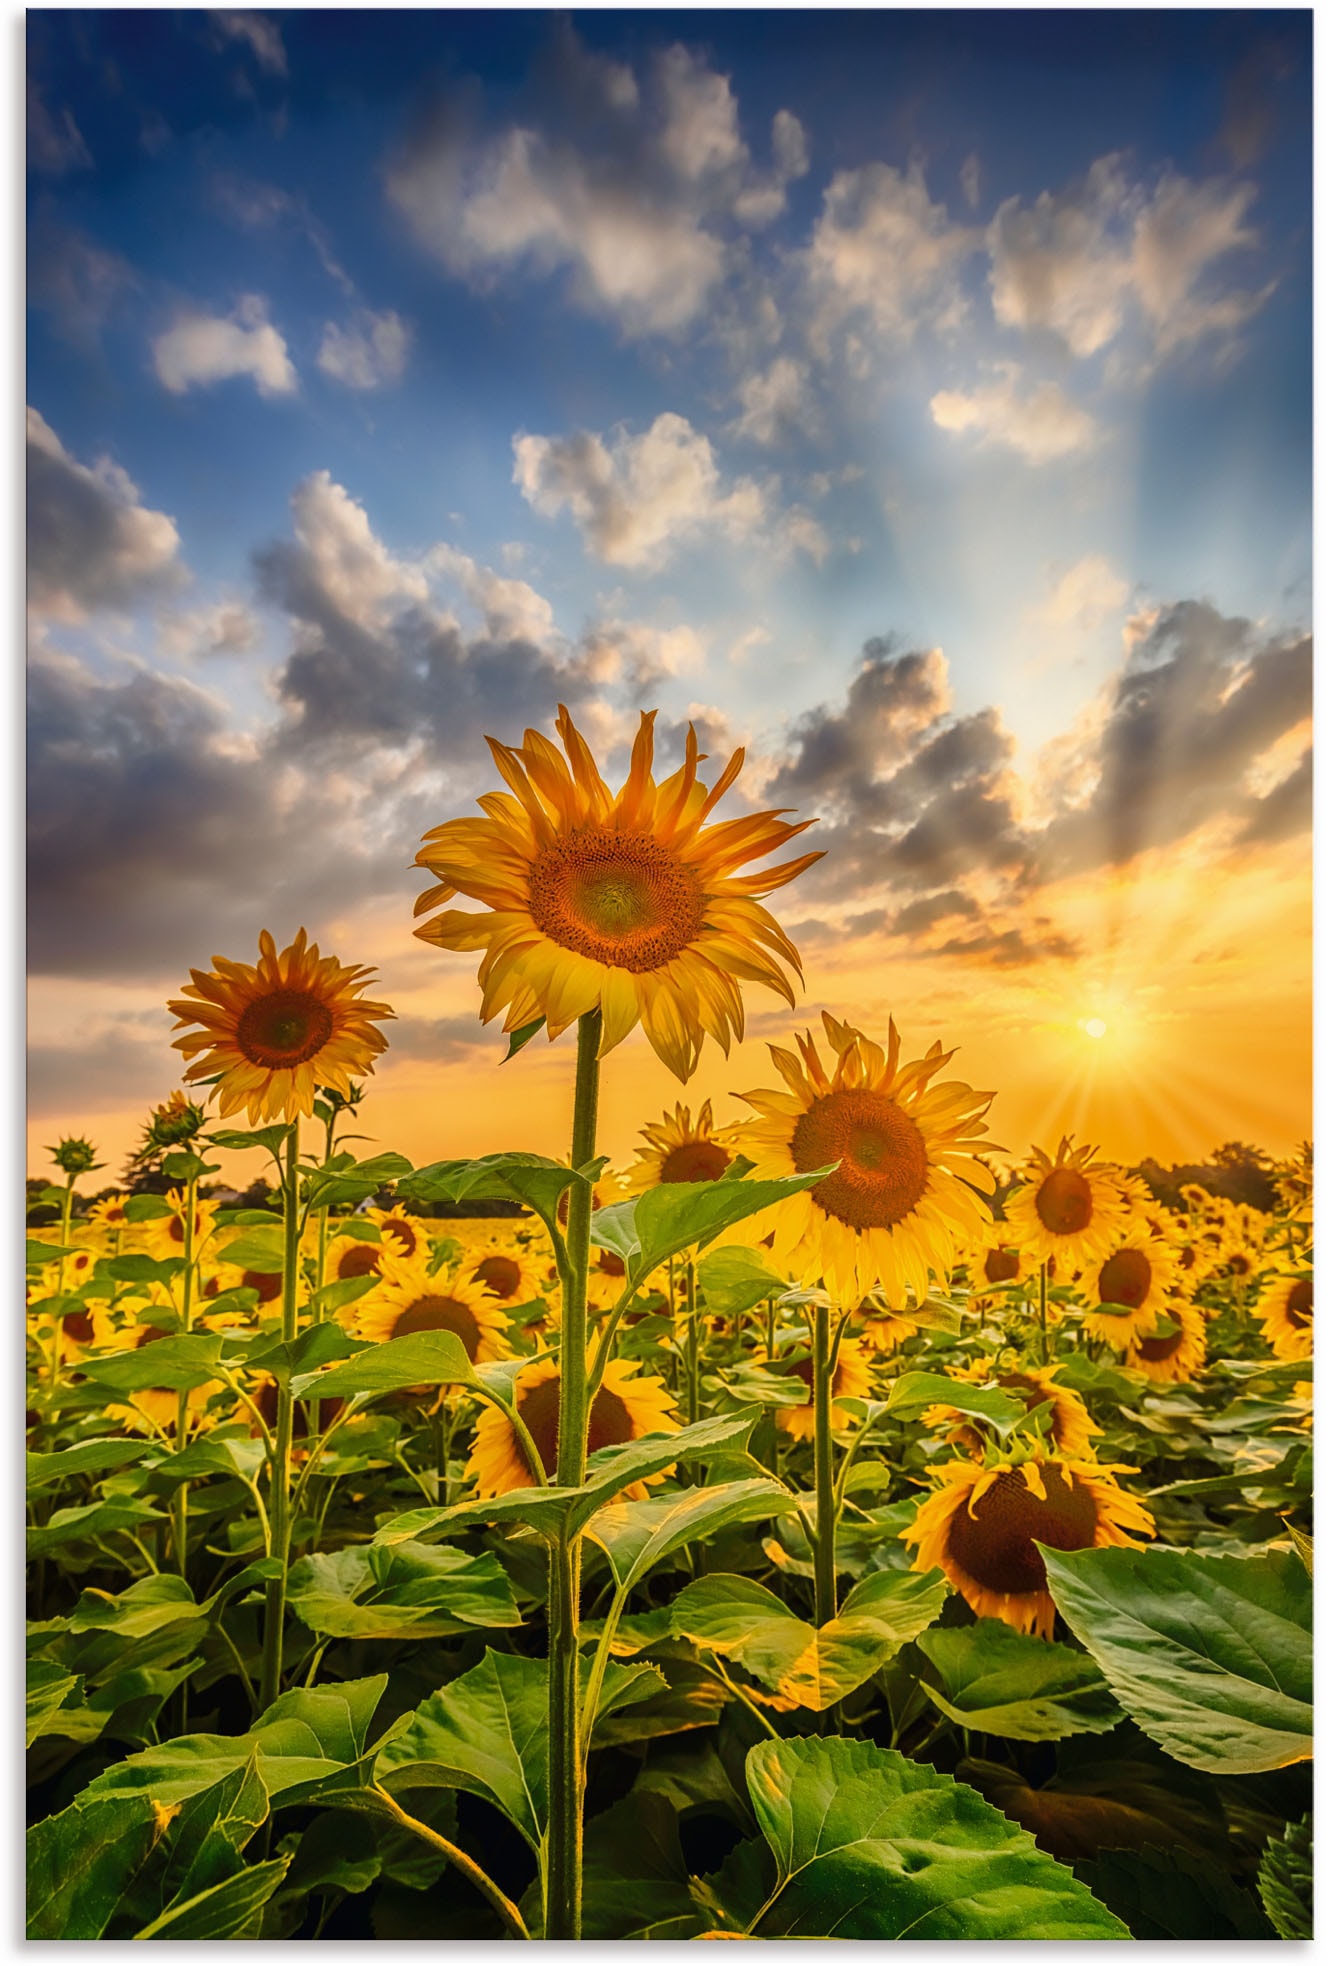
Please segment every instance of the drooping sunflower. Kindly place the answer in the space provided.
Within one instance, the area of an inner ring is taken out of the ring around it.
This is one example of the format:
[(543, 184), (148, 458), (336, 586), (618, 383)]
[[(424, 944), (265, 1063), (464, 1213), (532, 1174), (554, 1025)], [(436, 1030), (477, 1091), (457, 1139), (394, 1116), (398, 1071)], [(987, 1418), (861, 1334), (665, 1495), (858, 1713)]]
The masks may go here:
[(459, 1338), (471, 1363), (486, 1362), (511, 1355), (505, 1341), (506, 1319), (501, 1306), (481, 1284), (459, 1278), (431, 1277), (423, 1258), (407, 1259), (387, 1253), (380, 1269), (380, 1283), (353, 1305), (351, 1314), (359, 1335), (378, 1343), (419, 1332), (448, 1330)]
[[(844, 1398), (869, 1398), (872, 1386), (869, 1356), (861, 1346), (845, 1338), (840, 1344), (831, 1391), (830, 1425), (838, 1431), (849, 1423), (849, 1414), (835, 1402)], [(805, 1405), (776, 1408), (776, 1426), (796, 1439), (810, 1439), (815, 1433), (814, 1376), (813, 1359), (809, 1357), (786, 1364), (781, 1362), (776, 1368), (780, 1375), (800, 1379), (812, 1395)]]
[[(991, 1361), (978, 1360), (968, 1366), (951, 1366), (946, 1375), (969, 1385), (989, 1384), (1022, 1404), (1030, 1412), (1050, 1401), (1051, 1407), (1047, 1436), (1057, 1455), (1069, 1461), (1092, 1459), (1094, 1452), (1093, 1440), (1103, 1431), (1092, 1419), (1078, 1393), (1057, 1383), (1058, 1365), (1039, 1367), (1027, 1363), (996, 1371)], [(940, 1402), (924, 1411), (923, 1422), (932, 1429), (949, 1428), (947, 1442), (981, 1457), (986, 1444), (977, 1425), (955, 1408)]]
[(1275, 1276), (1264, 1288), (1255, 1307), (1264, 1335), (1277, 1358), (1288, 1361), (1310, 1358), (1313, 1350), (1313, 1277), (1305, 1274), (1291, 1273)]
[(769, 1050), (789, 1090), (761, 1090), (741, 1095), (760, 1117), (742, 1129), (741, 1150), (761, 1175), (786, 1175), (839, 1164), (822, 1182), (779, 1205), (773, 1223), (775, 1260), (807, 1282), (821, 1281), (841, 1303), (856, 1305), (878, 1287), (893, 1308), (904, 1309), (910, 1286), (918, 1303), (927, 1297), (930, 1272), (946, 1278), (959, 1242), (981, 1234), (988, 1213), (974, 1188), (990, 1191), (995, 1179), (976, 1156), (991, 1096), (957, 1081), (932, 1082), (952, 1057), (935, 1042), (924, 1058), (900, 1067), (900, 1037), (891, 1018), (886, 1050), (858, 1030), (823, 1012), (824, 1030), (837, 1061), (832, 1075), (826, 1072), (811, 1032), (797, 1038), (801, 1060), (778, 1046)]
[(1122, 1467), (1049, 1455), (1031, 1455), (1018, 1464), (1008, 1459), (988, 1466), (964, 1458), (932, 1470), (939, 1487), (922, 1505), (902, 1540), (917, 1547), (913, 1568), (920, 1572), (939, 1566), (978, 1617), (995, 1616), (1019, 1630), (1050, 1639), (1056, 1610), (1046, 1584), (1045, 1564), (1035, 1544), (1065, 1551), (1120, 1545), (1135, 1547), (1134, 1535), (1152, 1536), (1153, 1518), (1114, 1478)]
[(183, 1076), (189, 1083), (220, 1077), (216, 1092), (222, 1117), (246, 1107), (252, 1123), (310, 1113), (320, 1084), (347, 1095), (352, 1075), (368, 1074), (388, 1041), (374, 1025), (395, 1015), (388, 1005), (360, 997), (371, 968), (346, 967), (307, 943), (304, 928), (279, 956), (271, 933), (261, 932), (257, 966), (215, 956), (213, 971), (191, 970), (192, 981), (168, 1006), (180, 1027), (200, 1025), (172, 1042), (192, 1062)]
[(711, 1102), (706, 1100), (693, 1120), (690, 1108), (679, 1103), (672, 1114), (665, 1113), (661, 1120), (643, 1126), (640, 1133), (646, 1144), (622, 1177), (623, 1195), (636, 1195), (659, 1185), (706, 1182), (721, 1178), (734, 1161), (733, 1129), (715, 1128)]
[(1130, 1210), (1114, 1171), (1095, 1159), (1093, 1147), (1074, 1148), (1071, 1136), (1061, 1140), (1055, 1160), (1036, 1146), (1021, 1174), (1021, 1185), (1004, 1201), (1009, 1235), (1035, 1265), (1054, 1258), (1059, 1273), (1065, 1276), (1106, 1258), (1113, 1244), (1123, 1238)]
[[(1078, 1285), (1085, 1301), (1083, 1328), (1093, 1337), (1104, 1339), (1121, 1350), (1126, 1344), (1146, 1335), (1154, 1329), (1159, 1311), (1170, 1308), (1167, 1301), (1177, 1282), (1177, 1261), (1174, 1251), (1164, 1242), (1137, 1228), (1102, 1262), (1092, 1264)], [(1122, 1312), (1105, 1309), (1108, 1305), (1125, 1307)]]
[(702, 755), (690, 725), (682, 767), (659, 785), (652, 776), (654, 713), (643, 713), (625, 786), (611, 794), (566, 708), (560, 706), (556, 727), (567, 758), (541, 733), (529, 729), (520, 748), (487, 740), (509, 790), (480, 798), (484, 818), (451, 820), (427, 833), (417, 859), (438, 881), (415, 904), (422, 915), (462, 894), (484, 905), (480, 916), (449, 908), (415, 930), (422, 939), (447, 950), (484, 950), (479, 972), (485, 1023), (505, 1009), (508, 1033), (545, 1018), (551, 1040), (596, 1006), (603, 1011), (601, 1058), (641, 1023), (659, 1058), (683, 1081), (691, 1077), (707, 1032), (727, 1051), (745, 1029), (740, 982), (758, 982), (794, 1002), (783, 964), (801, 979), (799, 953), (757, 898), (785, 885), (822, 856), (813, 852), (761, 872), (741, 874), (736, 870), (781, 848), (813, 822), (790, 824), (773, 811), (705, 824), (741, 769), (744, 753), (739, 749), (709, 791), (696, 778)]
[(544, 1267), (536, 1259), (529, 1247), (516, 1243), (502, 1244), (495, 1242), (463, 1259), (458, 1272), (459, 1276), (475, 1284), (506, 1310), (531, 1303), (546, 1293)]
[(1165, 1305), (1165, 1312), (1178, 1328), (1168, 1335), (1147, 1335), (1130, 1340), (1123, 1363), (1157, 1383), (1168, 1384), (1190, 1380), (1203, 1366), (1207, 1351), (1206, 1322), (1203, 1312), (1191, 1302), (1173, 1299)]
[[(589, 1416), (588, 1453), (634, 1440), (652, 1433), (671, 1433), (679, 1430), (673, 1398), (661, 1379), (638, 1375), (638, 1361), (610, 1360)], [(475, 1476), (481, 1499), (536, 1484), (518, 1437), (508, 1418), (497, 1408), (487, 1407), (477, 1423), (467, 1470)], [(546, 1473), (552, 1478), (557, 1462), (557, 1435), (560, 1395), (560, 1368), (557, 1360), (547, 1360), (521, 1370), (515, 1383), (516, 1409), (533, 1442)], [(626, 1487), (623, 1498), (644, 1500), (649, 1485), (664, 1479), (663, 1471)]]

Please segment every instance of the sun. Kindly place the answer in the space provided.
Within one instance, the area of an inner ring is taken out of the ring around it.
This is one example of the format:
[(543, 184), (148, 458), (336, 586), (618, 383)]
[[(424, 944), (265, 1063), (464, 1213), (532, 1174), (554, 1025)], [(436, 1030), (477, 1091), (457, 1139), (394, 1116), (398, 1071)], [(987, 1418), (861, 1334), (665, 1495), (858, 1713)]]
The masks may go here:
[(1084, 1021), (1082, 1028), (1089, 1037), (1099, 1041), (1107, 1035), (1108, 1024), (1100, 1018), (1094, 1017)]

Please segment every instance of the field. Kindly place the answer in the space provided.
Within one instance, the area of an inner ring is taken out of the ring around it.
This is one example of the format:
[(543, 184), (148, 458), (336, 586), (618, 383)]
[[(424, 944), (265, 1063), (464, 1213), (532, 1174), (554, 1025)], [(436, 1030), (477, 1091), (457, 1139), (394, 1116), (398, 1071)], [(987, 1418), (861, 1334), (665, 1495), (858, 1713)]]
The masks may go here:
[[(1193, 1189), (1173, 1210), (1117, 1169), (1090, 1174), (1127, 1202), (1112, 1236), (1170, 1282), (1157, 1314), (1103, 1303), (1101, 1257), (1068, 1277), (992, 1231), (905, 1318), (872, 1294), (849, 1315), (780, 1272), (756, 1180), (666, 1181), (669, 1153), (730, 1161), (725, 1138), (679, 1114), (643, 1143), (629, 1200), (601, 1175), (588, 1289), (591, 1346), (617, 1323), (580, 1483), (557, 1486), (558, 1206), (572, 1173), (519, 1155), (413, 1170), (394, 1155), (359, 1164), (333, 1140), (342, 1102), (320, 1102), (298, 1175), (296, 1288), (282, 1335), (287, 1127), (209, 1134), (278, 1181), (267, 1209), (185, 1200), (215, 1177), (204, 1134), (157, 1155), (171, 1188), (68, 1211), (80, 1172), (46, 1190), (29, 1242), (30, 1930), (35, 1937), (501, 1937), (542, 1931), (555, 1794), (548, 1722), (550, 1549), (580, 1559), (577, 1707), (585, 1786), (579, 1928), (586, 1937), (814, 1936), (1296, 1937), (1308, 1931), (1309, 1576), (1308, 1187), (1304, 1163), (1279, 1167), (1272, 1213)], [(416, 1210), (478, 1194), (522, 1199), (521, 1215), (437, 1219)], [(513, 1418), (542, 1457), (548, 1486), (534, 1486)]]

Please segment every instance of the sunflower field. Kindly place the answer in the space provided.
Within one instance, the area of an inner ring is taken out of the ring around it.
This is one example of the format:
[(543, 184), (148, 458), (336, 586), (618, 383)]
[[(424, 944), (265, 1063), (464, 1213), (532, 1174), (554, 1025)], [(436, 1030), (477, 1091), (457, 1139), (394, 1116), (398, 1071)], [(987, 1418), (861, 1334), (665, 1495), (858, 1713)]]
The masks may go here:
[[(28, 1936), (38, 1939), (1302, 1939), (1311, 1936), (1311, 1193), (1309, 1152), (1274, 1167), (1268, 1210), (1190, 1185), (1173, 1205), (1083, 1143), (1047, 1141), (1014, 1157), (988, 1140), (990, 1093), (958, 1081), (940, 1044), (913, 1057), (893, 1024), (871, 1034), (829, 1015), (788, 1037), (730, 1122), (680, 1103), (643, 1124), (633, 1162), (613, 1169), (596, 1145), (599, 1080), (638, 1023), (665, 1069), (685, 1083), (708, 1036), (727, 1052), (755, 984), (793, 1001), (799, 954), (762, 901), (818, 856), (762, 865), (804, 829), (773, 813), (713, 817), (743, 758), (705, 785), (694, 737), (680, 770), (656, 782), (649, 716), (615, 794), (565, 711), (557, 734), (491, 747), (504, 787), (424, 840), (423, 940), (480, 956), (481, 1017), (502, 1017), (513, 1073), (526, 1043), (565, 1034), (573, 1123), (565, 1160), (513, 1149), (469, 1161), (355, 1153), (393, 1012), (365, 994), (371, 972), (264, 933), (256, 963), (216, 955), (172, 1000), (185, 1085), (148, 1119), (141, 1158), (165, 1188), (82, 1199), (98, 1150), (81, 1137), (58, 1142), (28, 1230)], [(269, 1184), (261, 1207), (218, 1187), (217, 1151)]]

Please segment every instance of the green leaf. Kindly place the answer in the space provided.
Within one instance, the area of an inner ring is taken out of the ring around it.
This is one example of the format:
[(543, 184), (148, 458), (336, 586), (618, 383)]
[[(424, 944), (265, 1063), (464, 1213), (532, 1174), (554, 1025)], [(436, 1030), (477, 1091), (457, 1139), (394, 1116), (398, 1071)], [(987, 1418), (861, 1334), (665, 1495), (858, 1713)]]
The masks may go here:
[(56, 1244), (28, 1236), (26, 1240), (26, 1269), (32, 1269), (45, 1267), (64, 1258), (77, 1253), (77, 1246)]
[(264, 1275), (276, 1275), (282, 1272), (284, 1261), (284, 1235), (281, 1229), (252, 1228), (217, 1250), (218, 1259), (246, 1271)]
[(389, 1340), (356, 1353), (354, 1357), (326, 1372), (305, 1371), (292, 1380), (292, 1391), (300, 1398), (362, 1395), (372, 1397), (420, 1385), (438, 1386), (452, 1383), (474, 1387), (485, 1385), (484, 1367), (474, 1368), (459, 1337), (448, 1331), (422, 1331)]
[(703, 1890), (723, 1913), (730, 1879), (745, 1902), (735, 1922), (756, 1938), (1071, 1941), (1129, 1937), (1128, 1930), (1061, 1865), (1038, 1850), (1031, 1838), (973, 1792), (927, 1766), (864, 1741), (830, 1738), (762, 1742), (747, 1755), (747, 1775), (753, 1806), (769, 1851), (764, 1901), (754, 1896), (751, 1860), (730, 1863)]
[(84, 1589), (69, 1619), (69, 1629), (74, 1632), (93, 1630), (113, 1631), (122, 1638), (146, 1637), (171, 1624), (200, 1617), (200, 1609), (188, 1584), (175, 1574), (159, 1574), (136, 1581), (116, 1596), (98, 1589)]
[(411, 1173), (413, 1163), (398, 1153), (388, 1152), (357, 1162), (348, 1154), (334, 1156), (334, 1162), (308, 1176), (306, 1195), (309, 1207), (318, 1211), (333, 1205), (358, 1203)]
[(128, 1353), (86, 1357), (80, 1364), (84, 1376), (118, 1392), (129, 1393), (152, 1388), (186, 1391), (216, 1378), (226, 1339), (219, 1333), (194, 1333), (161, 1338)]
[(302, 1558), (290, 1570), (287, 1598), (291, 1609), (309, 1629), (323, 1636), (363, 1639), (397, 1639), (445, 1636), (477, 1625), (492, 1628), (517, 1626), (521, 1620), (506, 1573), (493, 1554), (470, 1556), (450, 1548), (408, 1542), (391, 1548), (354, 1548)]
[(917, 1413), (934, 1404), (943, 1404), (956, 1410), (988, 1421), (1003, 1435), (1028, 1416), (1024, 1404), (997, 1390), (972, 1387), (942, 1374), (910, 1370), (892, 1383), (885, 1405), (887, 1411), (902, 1418)]
[(143, 1458), (142, 1441), (111, 1437), (83, 1441), (64, 1449), (48, 1453), (28, 1452), (26, 1459), (26, 1485), (29, 1492), (60, 1483), (78, 1475), (103, 1472)]
[(1021, 1740), (1055, 1740), (1081, 1732), (1105, 1733), (1123, 1718), (1093, 1659), (1065, 1645), (1047, 1642), (1019, 1632), (997, 1619), (984, 1618), (969, 1627), (931, 1629), (917, 1637), (917, 1646), (939, 1677), (939, 1685), (923, 1679), (923, 1690), (939, 1710), (966, 1730)]
[(58, 1662), (38, 1657), (27, 1661), (26, 1686), (26, 1746), (31, 1747), (34, 1741), (48, 1730), (48, 1724), (70, 1695), (77, 1692), (82, 1683), (81, 1675), (71, 1674)]
[(1313, 1550), (1313, 1538), (1287, 1519), (1285, 1526), (1296, 1550), (1304, 1565), (1307, 1575), (1312, 1576)]
[(697, 1281), (709, 1313), (733, 1318), (773, 1297), (778, 1297), (787, 1287), (787, 1281), (772, 1267), (763, 1252), (737, 1245), (710, 1251), (697, 1265)]
[(44, 1556), (66, 1544), (100, 1536), (115, 1530), (136, 1530), (146, 1523), (155, 1523), (165, 1520), (164, 1516), (145, 1502), (126, 1497), (112, 1497), (85, 1505), (56, 1510), (44, 1526), (31, 1528), (27, 1531), (27, 1551), (31, 1558)]
[(585, 1834), (581, 1937), (586, 1941), (628, 1939), (668, 1923), (670, 1939), (694, 1936), (703, 1926), (692, 1898), (674, 1811), (660, 1795), (637, 1789), (585, 1824)]
[(614, 1503), (598, 1511), (586, 1533), (606, 1552), (617, 1584), (624, 1592), (629, 1590), (671, 1553), (724, 1527), (786, 1513), (796, 1507), (796, 1498), (773, 1478), (762, 1477), (710, 1487), (696, 1487), (645, 1500)]
[(228, 1129), (212, 1133), (209, 1137), (212, 1146), (234, 1151), (241, 1151), (257, 1147), (265, 1150), (275, 1158), (279, 1158), (290, 1131), (288, 1123), (279, 1123), (260, 1129), (245, 1131)]
[(1282, 1551), (1242, 1558), (1186, 1551), (1109, 1548), (1062, 1554), (1041, 1547), (1053, 1599), (1077, 1636), (1097, 1661), (1118, 1701), (1143, 1730), (1179, 1761), (1216, 1773), (1234, 1775), (1281, 1767), (1309, 1757), (1312, 1751), (1311, 1582), (1297, 1556)]
[(940, 1572), (872, 1572), (850, 1592), (836, 1618), (819, 1629), (800, 1618), (762, 1584), (738, 1575), (708, 1575), (687, 1586), (672, 1603), (673, 1634), (735, 1660), (767, 1687), (800, 1706), (823, 1712), (858, 1686), (937, 1617), (949, 1589)]
[(578, 1183), (591, 1191), (605, 1163), (601, 1158), (578, 1171), (542, 1156), (523, 1152), (490, 1155), (476, 1160), (439, 1162), (420, 1169), (398, 1183), (397, 1192), (404, 1198), (418, 1202), (458, 1202), (483, 1199), (507, 1199), (534, 1209), (548, 1225), (555, 1221), (560, 1197)]
[(144, 1871), (123, 1894), (104, 1936), (113, 1939), (139, 1934), (196, 1897), (235, 1877), (243, 1868), (242, 1852), (269, 1814), (268, 1792), (259, 1771), (258, 1756), (254, 1753), (217, 1783), (163, 1814), (163, 1836)]
[(1264, 1849), (1258, 1869), (1258, 1887), (1263, 1905), (1279, 1937), (1285, 1940), (1310, 1940), (1313, 1936), (1312, 1816), (1306, 1815), (1300, 1822), (1288, 1825), (1283, 1837), (1270, 1839)]
[(1127, 1925), (1137, 1940), (1268, 1940), (1275, 1935), (1256, 1903), (1215, 1861), (1181, 1849), (1149, 1847), (1141, 1850), (1103, 1850), (1096, 1859), (1075, 1864), (1075, 1875)]
[(518, 1028), (510, 1034), (507, 1050), (501, 1062), (508, 1062), (520, 1052), (545, 1026), (547, 1020), (542, 1016)]
[(133, 1935), (138, 1940), (166, 1939), (180, 1941), (255, 1938), (259, 1913), (285, 1877), (291, 1858), (285, 1855), (245, 1869), (162, 1913), (156, 1920)]
[(137, 1283), (168, 1283), (184, 1269), (183, 1257), (171, 1257), (158, 1260), (141, 1253), (129, 1253), (109, 1259), (106, 1266), (107, 1273), (118, 1281)]
[(173, 1213), (171, 1206), (162, 1196), (144, 1194), (130, 1196), (124, 1205), (124, 1213), (127, 1220), (135, 1224), (147, 1221), (164, 1219)]
[(747, 1179), (661, 1184), (629, 1200), (595, 1212), (593, 1239), (624, 1258), (629, 1285), (640, 1285), (661, 1263), (690, 1249), (702, 1249), (725, 1229), (817, 1184), (829, 1170), (819, 1169), (808, 1173), (768, 1180)]

